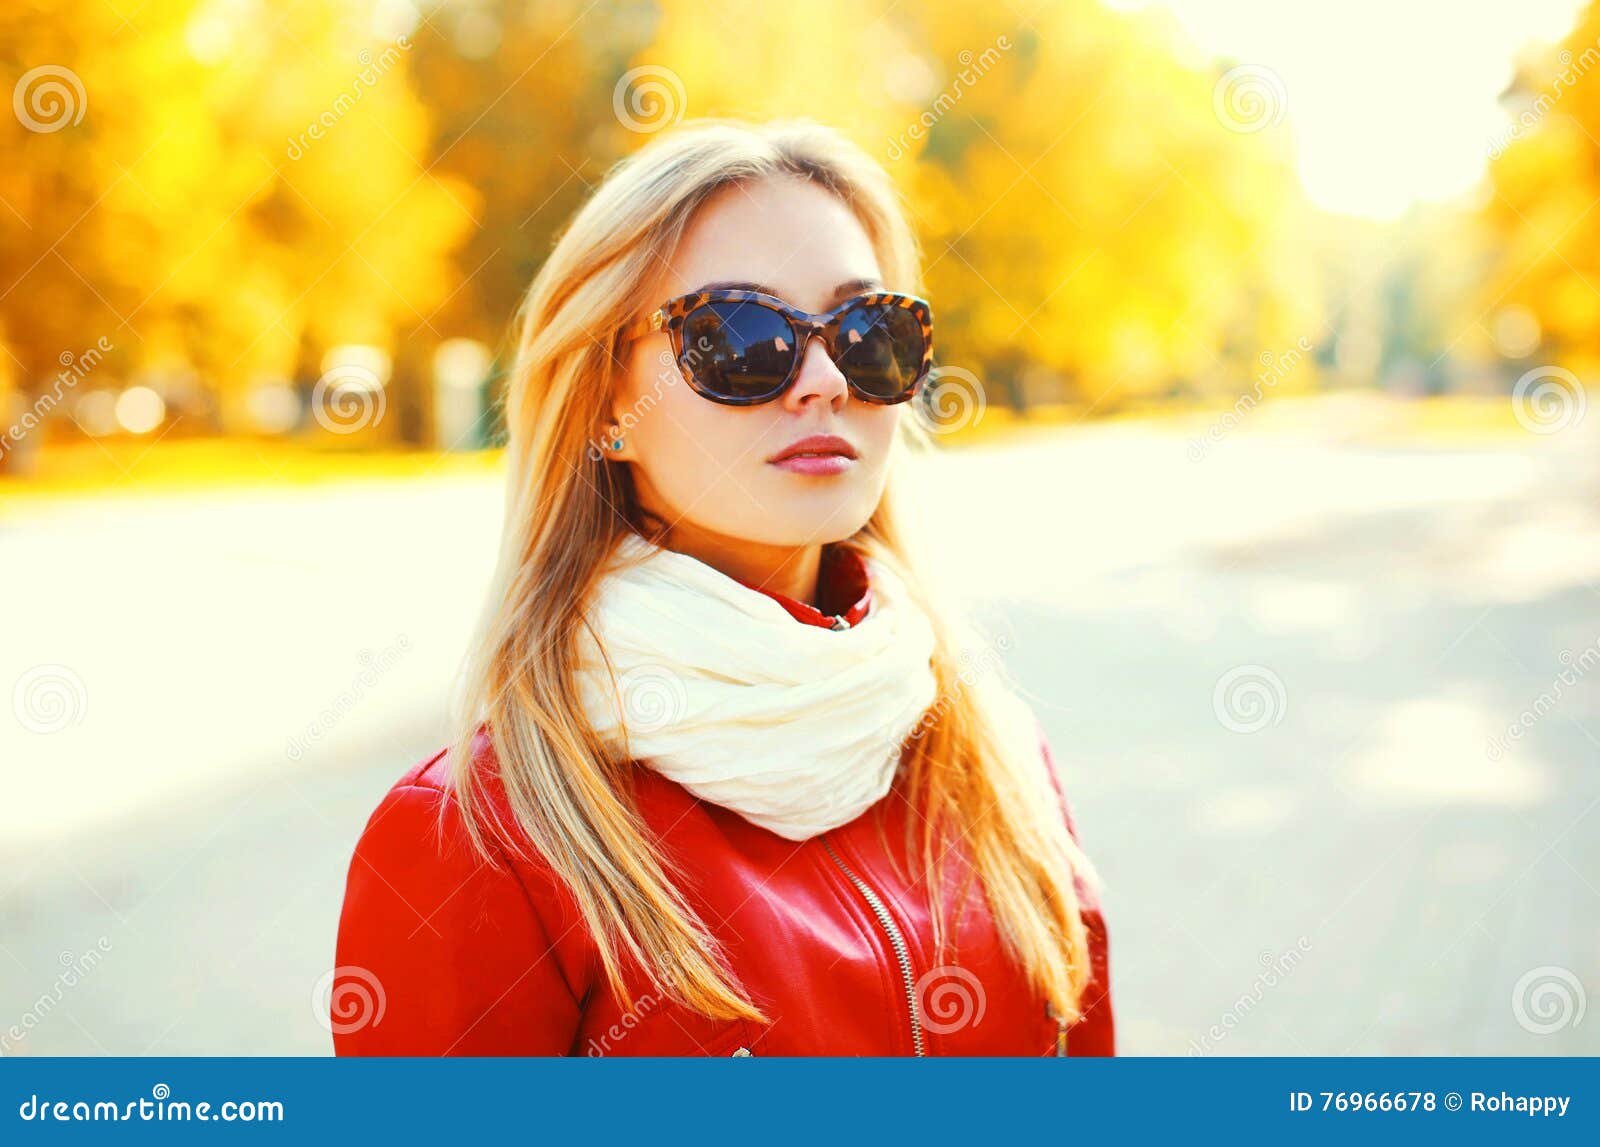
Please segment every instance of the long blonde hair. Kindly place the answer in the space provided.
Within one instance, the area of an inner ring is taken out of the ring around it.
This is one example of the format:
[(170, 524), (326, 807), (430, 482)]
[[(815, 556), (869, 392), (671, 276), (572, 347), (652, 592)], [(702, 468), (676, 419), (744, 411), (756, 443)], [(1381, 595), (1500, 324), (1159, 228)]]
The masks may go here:
[[(563, 231), (518, 310), (516, 355), (504, 404), (508, 435), (506, 516), (498, 563), (484, 612), (461, 678), (450, 778), (473, 843), (491, 861), (499, 848), (537, 859), (563, 881), (594, 940), (611, 989), (630, 1007), (624, 964), (631, 962), (678, 1002), (710, 1017), (767, 1020), (728, 968), (715, 939), (687, 902), (632, 800), (631, 762), (612, 758), (585, 719), (573, 678), (583, 614), (614, 545), (625, 532), (651, 533), (626, 467), (595, 449), (624, 360), (619, 330), (662, 300), (643, 296), (701, 204), (723, 187), (776, 176), (812, 180), (851, 208), (874, 244), (885, 283), (915, 293), (921, 282), (918, 245), (888, 174), (862, 150), (831, 128), (803, 118), (758, 123), (703, 118), (673, 127), (615, 165)], [(868, 522), (845, 543), (894, 568), (935, 623), (937, 697), (903, 750), (903, 793), (921, 815), (907, 818), (907, 856), (918, 856), (934, 910), (937, 947), (946, 937), (940, 878), (942, 854), (958, 838), (984, 890), (1005, 947), (1058, 1016), (1076, 1020), (1091, 967), (1076, 878), (1094, 886), (1094, 872), (1068, 833), (1037, 748), (1019, 752), (983, 700), (999, 668), (974, 681), (962, 623), (952, 621), (915, 574), (894, 511), (896, 483), (892, 464), (885, 495)], [(506, 810), (483, 796), (484, 777), (475, 774), (473, 743), (484, 730), (491, 739)], [(903, 442), (925, 449), (929, 438), (914, 417), (903, 417)], [(912, 821), (923, 826), (917, 852)]]

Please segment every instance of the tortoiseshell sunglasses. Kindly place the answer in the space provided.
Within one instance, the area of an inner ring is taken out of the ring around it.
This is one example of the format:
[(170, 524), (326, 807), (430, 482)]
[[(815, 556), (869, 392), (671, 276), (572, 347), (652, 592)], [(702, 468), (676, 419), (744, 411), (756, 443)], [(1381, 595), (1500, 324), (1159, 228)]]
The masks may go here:
[(926, 300), (900, 293), (878, 292), (856, 295), (823, 314), (810, 314), (774, 296), (744, 289), (712, 289), (675, 297), (622, 332), (627, 340), (665, 328), (682, 375), (697, 393), (717, 403), (741, 406), (761, 404), (777, 398), (794, 382), (811, 335), (821, 334), (831, 358), (857, 398), (870, 403), (893, 404), (913, 398), (932, 366), (932, 311)]

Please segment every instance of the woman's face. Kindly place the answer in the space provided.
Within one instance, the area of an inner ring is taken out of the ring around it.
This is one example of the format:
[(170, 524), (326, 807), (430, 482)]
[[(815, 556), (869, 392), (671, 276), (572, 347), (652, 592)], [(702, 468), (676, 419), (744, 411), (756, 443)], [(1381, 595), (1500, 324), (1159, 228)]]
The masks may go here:
[[(759, 406), (741, 407), (717, 404), (698, 395), (680, 376), (666, 332), (655, 332), (632, 344), (626, 383), (613, 406), (612, 422), (623, 429), (624, 449), (606, 453), (633, 464), (636, 489), (643, 506), (671, 523), (674, 537), (714, 550), (731, 550), (741, 543), (780, 547), (818, 545), (851, 536), (868, 520), (880, 501), (901, 406), (865, 403), (852, 395), (819, 336), (809, 340), (796, 381), (781, 397)], [(726, 188), (707, 201), (692, 221), (677, 252), (657, 282), (658, 301), (712, 286), (734, 286), (769, 293), (809, 312), (820, 313), (862, 290), (899, 288), (879, 281), (880, 269), (867, 234), (850, 210), (829, 192), (802, 180), (785, 178)], [(821, 434), (845, 438), (856, 454), (831, 473), (805, 472), (805, 464), (777, 465), (771, 457), (800, 438)]]

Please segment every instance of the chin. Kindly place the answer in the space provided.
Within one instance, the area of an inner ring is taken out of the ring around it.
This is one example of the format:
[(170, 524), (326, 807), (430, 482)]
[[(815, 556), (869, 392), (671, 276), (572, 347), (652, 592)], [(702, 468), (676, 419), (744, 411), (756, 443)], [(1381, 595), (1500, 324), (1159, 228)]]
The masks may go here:
[(765, 487), (759, 500), (755, 520), (749, 523), (762, 533), (781, 539), (784, 544), (802, 544), (824, 537), (836, 539), (851, 536), (871, 517), (882, 497), (881, 484), (859, 480), (829, 484), (825, 479), (804, 479), (805, 485), (798, 488), (787, 475), (777, 490)]

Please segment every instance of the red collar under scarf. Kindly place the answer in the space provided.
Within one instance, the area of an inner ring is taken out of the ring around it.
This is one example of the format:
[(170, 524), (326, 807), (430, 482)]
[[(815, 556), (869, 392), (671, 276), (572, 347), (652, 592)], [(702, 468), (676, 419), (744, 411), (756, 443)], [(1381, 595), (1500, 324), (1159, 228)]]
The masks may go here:
[(869, 612), (872, 596), (869, 571), (860, 553), (846, 545), (828, 545), (823, 548), (818, 575), (818, 605), (814, 606), (779, 592), (736, 578), (742, 584), (772, 597), (800, 622), (827, 628), (843, 629), (856, 625)]

